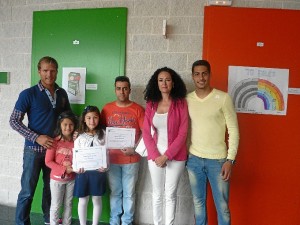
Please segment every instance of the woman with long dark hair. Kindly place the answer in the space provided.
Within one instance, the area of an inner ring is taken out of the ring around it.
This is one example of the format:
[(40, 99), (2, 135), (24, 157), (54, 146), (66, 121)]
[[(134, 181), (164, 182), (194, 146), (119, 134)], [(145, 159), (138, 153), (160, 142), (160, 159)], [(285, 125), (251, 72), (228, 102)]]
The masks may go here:
[[(185, 163), (187, 159), (187, 153), (186, 140), (188, 129), (188, 115), (187, 104), (185, 98), (187, 92), (185, 84), (179, 75), (172, 69), (165, 67), (156, 70), (150, 79), (144, 92), (144, 97), (147, 102), (146, 106), (143, 130), (143, 137), (148, 155), (148, 164), (151, 176), (153, 191), (153, 219), (155, 225), (159, 225), (164, 224), (169, 225), (174, 224), (176, 203), (176, 195), (178, 183), (181, 175), (185, 167)], [(165, 214), (163, 212), (163, 197), (165, 194)], [(166, 216), (163, 220), (163, 214)]]

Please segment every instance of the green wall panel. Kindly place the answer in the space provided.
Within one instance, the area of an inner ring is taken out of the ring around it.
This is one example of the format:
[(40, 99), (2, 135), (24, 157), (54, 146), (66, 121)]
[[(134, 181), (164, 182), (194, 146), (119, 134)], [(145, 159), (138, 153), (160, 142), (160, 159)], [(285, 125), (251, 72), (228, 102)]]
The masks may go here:
[[(45, 11), (33, 12), (33, 19), (32, 50), (32, 69), (31, 84), (34, 85), (40, 80), (37, 70), (37, 64), (40, 58), (47, 55), (55, 58), (58, 62), (59, 66), (57, 82), (60, 86), (62, 81), (62, 67), (86, 67), (86, 84), (98, 84), (98, 90), (86, 90), (86, 100), (85, 104), (71, 104), (72, 108), (76, 114), (80, 115), (86, 105), (96, 105), (101, 109), (105, 103), (115, 100), (114, 87), (114, 78), (119, 75), (125, 75), (125, 54), (126, 38), (127, 8), (100, 8), (98, 9), (87, 9), (65, 10)], [(41, 212), (42, 179), (40, 179), (35, 196), (32, 208), (32, 212)], [(103, 200), (103, 211), (101, 221), (108, 222), (109, 216), (109, 199), (107, 193)], [(76, 198), (73, 205), (73, 216), (78, 218)], [(92, 212), (90, 203), (88, 217), (91, 218)], [(74, 40), (79, 41), (79, 44), (73, 45)]]

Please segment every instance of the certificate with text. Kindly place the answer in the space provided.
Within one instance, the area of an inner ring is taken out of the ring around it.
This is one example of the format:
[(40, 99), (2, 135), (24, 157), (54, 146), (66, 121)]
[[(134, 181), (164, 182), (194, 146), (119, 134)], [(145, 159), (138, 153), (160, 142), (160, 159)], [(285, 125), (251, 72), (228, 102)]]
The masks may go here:
[(135, 129), (133, 128), (123, 128), (107, 127), (106, 130), (106, 147), (109, 149), (117, 149), (130, 148), (134, 147), (135, 143)]
[(73, 151), (73, 171), (78, 171), (81, 167), (85, 170), (96, 170), (102, 167), (107, 169), (107, 160), (106, 147), (104, 146), (92, 146), (94, 147), (78, 148), (74, 148)]

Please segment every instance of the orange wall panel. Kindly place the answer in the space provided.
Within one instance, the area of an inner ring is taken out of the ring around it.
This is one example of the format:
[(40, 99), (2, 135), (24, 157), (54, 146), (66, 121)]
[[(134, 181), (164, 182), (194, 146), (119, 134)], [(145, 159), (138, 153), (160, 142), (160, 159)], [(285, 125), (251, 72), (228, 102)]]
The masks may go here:
[[(238, 117), (240, 129), (240, 143), (238, 155), (231, 182), (230, 205), (233, 225), (300, 225), (300, 219), (300, 115), (300, 95), (288, 95), (287, 116), (264, 115), (239, 113)], [(300, 88), (300, 11), (291, 10), (218, 7), (209, 6), (205, 7), (203, 48), (203, 59), (207, 59), (212, 64), (212, 85), (217, 88), (226, 91), (228, 86), (228, 66), (247, 66), (271, 68), (289, 68), (289, 87)], [(208, 203), (209, 225), (217, 224), (213, 203), (211, 198)], [(257, 47), (256, 42), (263, 42), (265, 47)]]

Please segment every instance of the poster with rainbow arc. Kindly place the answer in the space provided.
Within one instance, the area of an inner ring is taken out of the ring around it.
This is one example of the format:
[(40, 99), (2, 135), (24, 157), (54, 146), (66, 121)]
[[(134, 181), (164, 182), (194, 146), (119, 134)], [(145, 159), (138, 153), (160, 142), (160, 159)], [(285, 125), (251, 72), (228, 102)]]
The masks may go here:
[(288, 85), (289, 69), (284, 69), (264, 68), (256, 67), (229, 66), (228, 87), (228, 92), (231, 96), (237, 112), (244, 113), (266, 114), (277, 115), (286, 115), (287, 107)]

